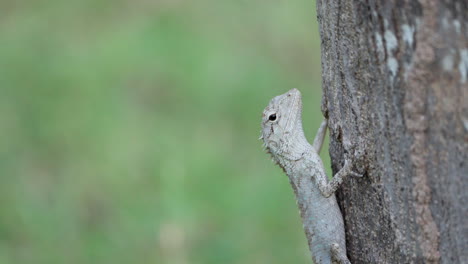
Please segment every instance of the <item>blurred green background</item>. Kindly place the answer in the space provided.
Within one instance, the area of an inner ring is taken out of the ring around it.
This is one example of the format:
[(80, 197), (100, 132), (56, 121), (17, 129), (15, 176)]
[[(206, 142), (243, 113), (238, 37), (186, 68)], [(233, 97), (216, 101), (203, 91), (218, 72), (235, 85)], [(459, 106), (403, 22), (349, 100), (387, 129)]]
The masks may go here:
[[(271, 98), (294, 87), (303, 91), (305, 130), (311, 141), (321, 121), (320, 46), (314, 0), (276, 1), (254, 0), (142, 0), (26, 1), (0, 1), (0, 132), (0, 263), (311, 263), (294, 197), (287, 178), (263, 151), (259, 140), (261, 113)], [(328, 154), (324, 150), (325, 166), (329, 168)]]

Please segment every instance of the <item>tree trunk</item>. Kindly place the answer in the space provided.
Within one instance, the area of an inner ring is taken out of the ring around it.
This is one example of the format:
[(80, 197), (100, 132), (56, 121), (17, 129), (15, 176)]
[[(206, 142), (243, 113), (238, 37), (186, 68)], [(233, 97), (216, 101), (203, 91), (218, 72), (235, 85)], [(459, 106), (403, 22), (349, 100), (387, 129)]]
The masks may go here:
[(317, 6), (322, 46), (322, 70), (324, 94), (322, 108), (329, 119), (331, 141), (330, 148), (334, 174), (341, 168), (345, 156), (355, 157), (355, 170), (365, 175), (361, 178), (350, 178), (337, 193), (346, 226), (347, 252), (352, 263), (468, 263), (468, 84), (467, 80), (468, 70), (468, 5), (466, 0), (453, 1), (433, 0), (368, 0), (364, 1), (318, 0)]

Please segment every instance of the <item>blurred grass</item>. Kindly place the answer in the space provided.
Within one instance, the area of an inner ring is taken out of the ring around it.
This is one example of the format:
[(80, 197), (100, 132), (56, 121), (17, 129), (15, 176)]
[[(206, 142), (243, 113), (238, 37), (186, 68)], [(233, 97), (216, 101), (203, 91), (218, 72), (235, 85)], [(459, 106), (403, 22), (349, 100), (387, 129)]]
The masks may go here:
[(0, 13), (0, 145), (0, 263), (309, 263), (309, 254), (293, 195), (286, 177), (262, 151), (259, 135), (261, 112), (271, 98), (295, 86), (303, 90), (305, 129), (311, 141), (320, 122), (320, 44), (315, 17), (315, 3), (309, 0), (281, 1), (244, 0), (232, 1), (201, 0), (197, 1), (177, 0), (53, 1), (2, 1)]

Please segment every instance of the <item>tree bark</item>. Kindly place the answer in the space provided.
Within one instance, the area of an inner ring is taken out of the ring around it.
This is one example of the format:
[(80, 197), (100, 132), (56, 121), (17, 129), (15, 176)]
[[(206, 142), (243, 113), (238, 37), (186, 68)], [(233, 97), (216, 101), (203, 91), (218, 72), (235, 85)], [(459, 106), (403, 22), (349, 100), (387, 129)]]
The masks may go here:
[(337, 194), (345, 222), (347, 242), (347, 252), (351, 263), (468, 263), (468, 71), (468, 4), (466, 0), (369, 0), (363, 1), (317, 0), (317, 10), (322, 46), (322, 71), (324, 93), (322, 109), (329, 120), (331, 142), (330, 151), (333, 173), (338, 171), (347, 155), (355, 158), (355, 170), (365, 177), (348, 179)]

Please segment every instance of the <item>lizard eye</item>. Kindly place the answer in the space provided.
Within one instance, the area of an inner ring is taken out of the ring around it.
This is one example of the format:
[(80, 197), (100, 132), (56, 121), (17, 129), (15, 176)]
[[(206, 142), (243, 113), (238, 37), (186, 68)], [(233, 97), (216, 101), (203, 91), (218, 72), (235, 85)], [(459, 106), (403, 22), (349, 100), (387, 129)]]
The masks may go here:
[(275, 121), (277, 117), (276, 118), (276, 114), (271, 114), (268, 119), (271, 121)]

